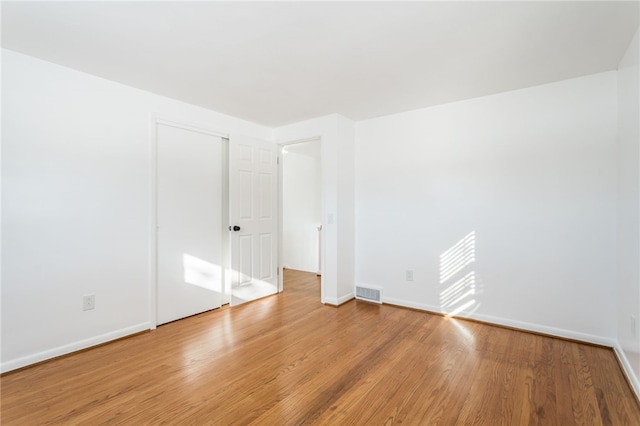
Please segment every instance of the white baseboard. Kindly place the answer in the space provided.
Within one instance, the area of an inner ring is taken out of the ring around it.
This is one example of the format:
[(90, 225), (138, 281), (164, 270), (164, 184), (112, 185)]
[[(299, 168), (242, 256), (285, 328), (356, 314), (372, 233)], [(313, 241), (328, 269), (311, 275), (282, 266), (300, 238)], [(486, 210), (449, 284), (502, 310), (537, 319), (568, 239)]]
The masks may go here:
[[(513, 320), (485, 315), (475, 314), (464, 316), (464, 314), (456, 318), (467, 318), (493, 324), (565, 338), (612, 347), (638, 399), (640, 399), (640, 381), (626, 356), (624, 351), (617, 342), (607, 338), (573, 331)], [(33, 364), (118, 339), (133, 334), (150, 329), (150, 324), (147, 322), (111, 332), (23, 357), (0, 363), (0, 372), (4, 373)], [(390, 298), (384, 298), (383, 303), (406, 307), (440, 314), (444, 314), (437, 306)], [(356, 297), (353, 292), (339, 298), (325, 298), (324, 303), (338, 306)]]
[(385, 303), (405, 307), (421, 310), (433, 313), (442, 313), (437, 306), (419, 303), (398, 299), (383, 297), (382, 303)]
[[(487, 323), (528, 331), (594, 344), (605, 346), (613, 348), (615, 354), (619, 361), (623, 371), (634, 392), (637, 399), (640, 400), (640, 379), (636, 374), (629, 360), (617, 340), (604, 337), (563, 329), (491, 316), (479, 314), (468, 314), (462, 313), (454, 318), (478, 320)], [(438, 306), (423, 304), (402, 300), (390, 298), (384, 298), (382, 303), (386, 303), (440, 314), (445, 314)]]
[(30, 355), (7, 361), (3, 361), (0, 365), (0, 372), (4, 373), (13, 370), (44, 361), (60, 356), (101, 344), (133, 334), (150, 329), (150, 324), (146, 322), (129, 327), (79, 341)]
[(324, 298), (324, 302), (323, 303), (332, 305), (337, 306), (339, 306), (349, 301), (350, 300), (355, 298), (355, 294), (354, 293), (350, 293), (346, 295), (336, 299), (337, 298)]
[[(616, 347), (616, 341), (609, 338), (563, 329), (532, 323), (525, 322), (475, 313), (469, 314), (462, 312), (458, 315), (454, 315), (455, 318), (475, 320), (492, 324), (533, 332), (589, 343), (611, 347)], [(417, 303), (398, 299), (388, 298), (384, 298), (382, 302), (390, 304), (422, 310), (439, 314), (446, 314), (437, 306)]]
[(625, 353), (625, 352), (619, 344), (616, 344), (613, 348), (616, 355), (622, 367), (623, 373), (624, 373), (637, 397), (640, 401), (640, 381), (635, 372), (630, 362)]

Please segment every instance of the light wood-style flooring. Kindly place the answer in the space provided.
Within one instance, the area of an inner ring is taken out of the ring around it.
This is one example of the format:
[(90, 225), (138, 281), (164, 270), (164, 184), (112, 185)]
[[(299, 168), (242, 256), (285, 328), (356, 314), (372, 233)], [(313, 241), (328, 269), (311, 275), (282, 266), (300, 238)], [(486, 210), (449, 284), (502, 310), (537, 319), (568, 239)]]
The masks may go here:
[(640, 425), (640, 408), (610, 349), (593, 346), (405, 309), (353, 301), (336, 308), (319, 303), (319, 279), (313, 274), (287, 270), (284, 293), (238, 307), (219, 309), (159, 327), (155, 330), (4, 375), (1, 379), (1, 419), (3, 425), (96, 425), (100, 424), (241, 425), (251, 424), (274, 425), (375, 425), (401, 423), (408, 425), (564, 425), (585, 424)]

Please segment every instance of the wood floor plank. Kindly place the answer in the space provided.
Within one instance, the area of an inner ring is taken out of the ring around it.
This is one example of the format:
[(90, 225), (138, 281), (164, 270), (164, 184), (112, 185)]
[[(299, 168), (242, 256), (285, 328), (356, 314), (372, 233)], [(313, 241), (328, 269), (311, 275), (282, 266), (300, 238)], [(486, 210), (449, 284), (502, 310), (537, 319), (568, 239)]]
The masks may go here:
[(470, 425), (587, 424), (640, 425), (640, 407), (623, 375), (611, 349), (603, 348), (390, 306), (351, 301), (337, 308), (320, 304), (319, 278), (315, 274), (286, 270), (285, 292), (234, 308), (226, 307), (161, 326), (154, 330), (1, 376), (0, 419), (3, 425), (136, 425), (161, 424), (224, 425), (296, 425), (300, 424), (341, 425), (403, 424), (408, 425)]
[[(565, 344), (559, 340), (553, 347), (553, 359), (555, 370), (555, 389), (558, 411), (558, 415), (557, 420), (559, 425), (566, 424), (571, 424), (576, 421), (573, 412), (573, 400), (570, 392), (567, 392), (566, 389), (571, 389), (571, 370), (572, 365), (570, 355), (570, 345)], [(571, 410), (567, 409), (563, 409), (563, 407), (571, 408)]]

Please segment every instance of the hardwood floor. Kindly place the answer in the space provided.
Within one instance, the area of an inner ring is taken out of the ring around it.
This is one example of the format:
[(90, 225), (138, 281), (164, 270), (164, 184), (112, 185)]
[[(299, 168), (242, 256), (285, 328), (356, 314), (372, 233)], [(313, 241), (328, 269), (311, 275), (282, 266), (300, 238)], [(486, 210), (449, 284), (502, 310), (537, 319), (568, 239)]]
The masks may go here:
[(287, 270), (285, 277), (285, 292), (240, 307), (219, 309), (159, 327), (156, 331), (145, 333), (4, 375), (1, 379), (1, 419), (3, 425), (76, 424), (161, 424), (198, 425), (265, 424), (368, 425), (402, 423), (409, 425), (453, 424), (516, 425), (538, 424), (551, 425), (595, 424), (640, 425), (640, 408), (623, 376), (612, 350), (389, 306), (352, 301), (338, 308), (319, 304), (319, 279), (313, 274)]

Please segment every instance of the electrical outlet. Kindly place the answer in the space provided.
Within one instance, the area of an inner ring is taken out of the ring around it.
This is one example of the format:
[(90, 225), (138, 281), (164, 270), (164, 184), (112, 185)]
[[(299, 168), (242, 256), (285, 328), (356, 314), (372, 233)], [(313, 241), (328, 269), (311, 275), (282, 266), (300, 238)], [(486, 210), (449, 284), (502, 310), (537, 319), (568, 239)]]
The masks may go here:
[(414, 275), (413, 270), (406, 270), (406, 281), (413, 281), (414, 279)]
[(83, 306), (83, 311), (92, 310), (95, 308), (95, 295), (91, 294), (93, 295), (87, 295), (83, 296), (83, 303), (82, 308)]
[(631, 323), (630, 325), (631, 329), (631, 333), (633, 337), (637, 337), (638, 336), (637, 327), (637, 321), (636, 316), (632, 314), (630, 317), (631, 319)]

